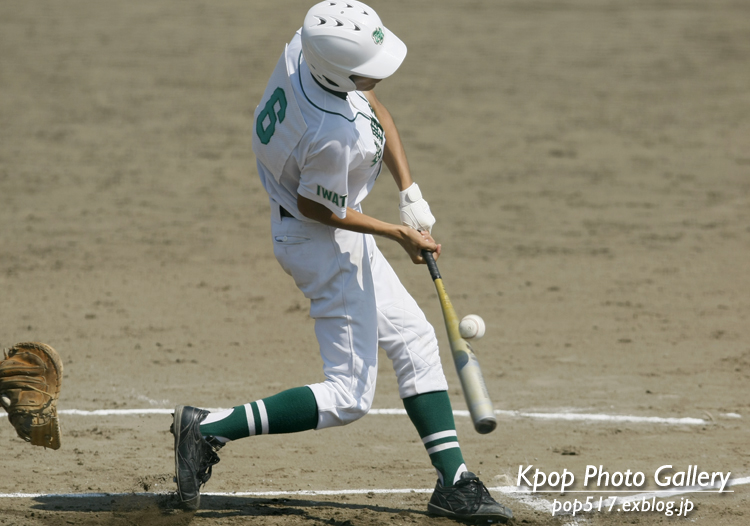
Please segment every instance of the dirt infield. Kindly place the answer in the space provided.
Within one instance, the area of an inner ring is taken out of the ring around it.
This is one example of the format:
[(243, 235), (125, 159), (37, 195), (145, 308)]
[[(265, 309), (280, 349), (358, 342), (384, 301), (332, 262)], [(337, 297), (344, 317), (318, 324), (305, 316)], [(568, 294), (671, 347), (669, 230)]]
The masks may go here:
[[(434, 234), (445, 250), (439, 266), (458, 314), (478, 313), (487, 321), (487, 336), (475, 345), (501, 422), (494, 434), (479, 436), (466, 416), (456, 416), (464, 456), (489, 486), (510, 491), (521, 467), (575, 474), (579, 493), (493, 494), (514, 509), (517, 524), (657, 524), (686, 519), (655, 512), (596, 511), (580, 516), (551, 517), (551, 502), (614, 495), (582, 484), (587, 465), (646, 474), (641, 493), (657, 490), (653, 475), (660, 466), (727, 473), (737, 482), (750, 475), (750, 272), (750, 4), (742, 0), (683, 1), (547, 0), (373, 2), (372, 6), (410, 49), (403, 68), (376, 89), (398, 123), (414, 173), (438, 220)], [(405, 415), (377, 412), (346, 428), (241, 440), (224, 449), (198, 513), (174, 511), (170, 414), (141, 412), (184, 404), (227, 408), (321, 379), (321, 364), (305, 300), (273, 258), (266, 196), (257, 178), (251, 144), (252, 114), (280, 52), (298, 26), (311, 2), (186, 1), (5, 0), (0, 12), (0, 348), (31, 339), (55, 346), (66, 365), (61, 399), (63, 447), (55, 452), (27, 446), (0, 417), (0, 525), (299, 525), (454, 524), (425, 515), (428, 491), (436, 477), (419, 438)], [(449, 352), (436, 295), (426, 268), (414, 266), (397, 245), (381, 239), (379, 245), (437, 329), (454, 409), (466, 409)], [(723, 494), (693, 491), (657, 500), (695, 503), (687, 519), (701, 524), (744, 525), (750, 521), (750, 485), (742, 483)], [(398, 222), (396, 188), (385, 175), (365, 203), (366, 213)], [(390, 363), (382, 353), (375, 409), (402, 409)]]

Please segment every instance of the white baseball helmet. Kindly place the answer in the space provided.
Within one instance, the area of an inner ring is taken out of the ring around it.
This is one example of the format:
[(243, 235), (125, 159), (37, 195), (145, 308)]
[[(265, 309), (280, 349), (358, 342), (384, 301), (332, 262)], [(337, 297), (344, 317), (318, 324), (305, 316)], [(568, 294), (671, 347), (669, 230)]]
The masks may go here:
[(331, 1), (320, 2), (309, 10), (305, 18), (301, 34), (302, 49), (304, 58), (313, 75), (325, 87), (340, 92), (354, 91), (356, 87), (350, 76), (355, 75), (377, 79), (383, 79), (393, 74), (402, 63), (406, 55), (406, 46), (397, 36), (384, 27), (379, 17), (373, 9), (359, 1)]

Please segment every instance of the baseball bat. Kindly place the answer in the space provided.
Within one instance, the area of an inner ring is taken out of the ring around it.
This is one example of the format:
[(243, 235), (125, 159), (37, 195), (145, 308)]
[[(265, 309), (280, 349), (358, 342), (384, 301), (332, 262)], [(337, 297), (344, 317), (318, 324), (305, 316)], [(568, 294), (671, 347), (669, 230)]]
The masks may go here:
[(441, 276), (434, 258), (431, 252), (423, 250), (422, 255), (427, 265), (436, 288), (444, 317), (445, 324), (450, 344), (451, 352), (461, 383), (465, 399), (476, 431), (481, 434), (491, 433), (497, 425), (492, 402), (489, 396), (483, 377), (480, 365), (469, 343), (459, 335), (459, 319), (445, 290)]

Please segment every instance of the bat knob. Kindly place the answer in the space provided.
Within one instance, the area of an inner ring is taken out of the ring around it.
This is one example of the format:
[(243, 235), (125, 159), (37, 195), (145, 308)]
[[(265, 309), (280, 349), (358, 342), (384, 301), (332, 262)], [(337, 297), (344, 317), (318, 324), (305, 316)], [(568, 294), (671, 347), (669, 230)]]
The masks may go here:
[(497, 419), (493, 416), (488, 416), (474, 422), (475, 430), (480, 434), (487, 434), (495, 430), (497, 426)]

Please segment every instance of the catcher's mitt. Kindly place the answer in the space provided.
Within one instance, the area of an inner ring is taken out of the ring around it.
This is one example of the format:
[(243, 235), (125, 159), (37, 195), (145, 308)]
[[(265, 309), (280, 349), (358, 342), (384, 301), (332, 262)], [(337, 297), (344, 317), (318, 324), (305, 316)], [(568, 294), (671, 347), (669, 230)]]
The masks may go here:
[(20, 343), (5, 351), (5, 359), (0, 362), (0, 404), (8, 413), (10, 421), (21, 438), (33, 444), (56, 450), (60, 447), (60, 430), (56, 406), (61, 386), (63, 366), (60, 357), (52, 347), (41, 342)]

